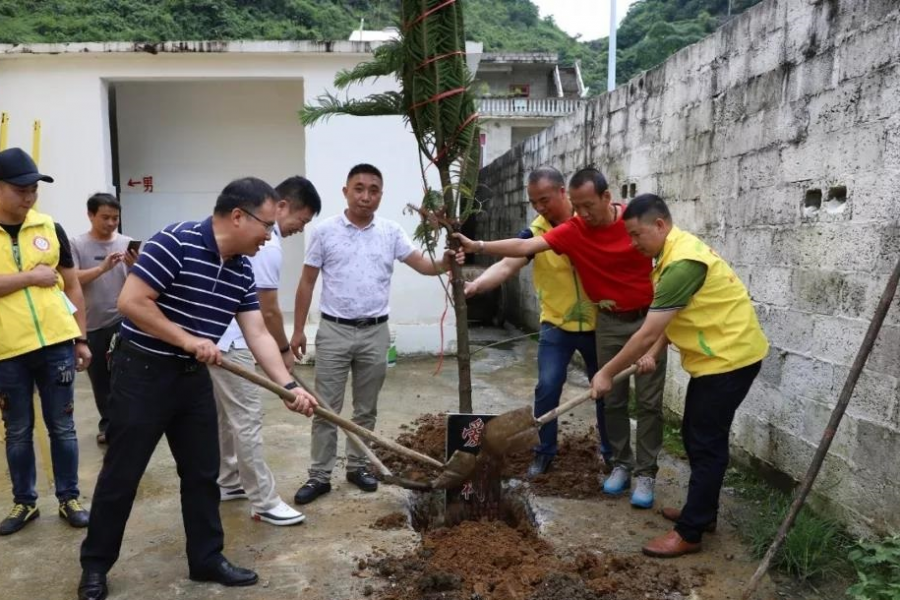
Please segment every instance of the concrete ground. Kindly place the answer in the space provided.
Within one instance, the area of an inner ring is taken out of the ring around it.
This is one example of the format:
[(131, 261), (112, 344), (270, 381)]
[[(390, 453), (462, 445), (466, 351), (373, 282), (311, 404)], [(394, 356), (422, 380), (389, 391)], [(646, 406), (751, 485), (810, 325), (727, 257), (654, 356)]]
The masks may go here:
[[(357, 561), (375, 551), (400, 554), (416, 546), (417, 534), (409, 530), (377, 530), (369, 527), (378, 517), (406, 509), (408, 491), (383, 485), (376, 494), (364, 494), (343, 479), (342, 457), (334, 476), (332, 493), (303, 508), (308, 520), (300, 526), (281, 528), (250, 520), (246, 500), (223, 503), (221, 512), (226, 535), (225, 555), (236, 564), (257, 569), (261, 579), (257, 587), (232, 589), (188, 581), (176, 472), (170, 452), (164, 443), (159, 446), (142, 481), (125, 536), (121, 557), (109, 576), (111, 599), (180, 598), (184, 599), (231, 598), (334, 600), (362, 599), (365, 585), (381, 583), (355, 576)], [(7, 600), (74, 598), (79, 575), (78, 550), (85, 531), (72, 529), (56, 516), (56, 504), (43, 467), (39, 465), (40, 518), (16, 534), (0, 539), (0, 596)], [(655, 512), (630, 510), (626, 499), (612, 501), (537, 498), (536, 504), (543, 534), (559, 548), (586, 548), (598, 551), (638, 552), (646, 539), (670, 529)], [(438, 360), (433, 357), (413, 359), (401, 356), (396, 367), (390, 370), (380, 401), (378, 432), (393, 437), (419, 414), (454, 410), (458, 403), (455, 359), (446, 357), (441, 374), (432, 376)], [(530, 402), (536, 375), (536, 344), (528, 338), (475, 353), (473, 368), (474, 405), (477, 412), (503, 412)], [(310, 440), (310, 421), (287, 411), (276, 397), (264, 391), (266, 411), (264, 433), (267, 458), (287, 502), (305, 480)], [(730, 526), (720, 524), (720, 533), (705, 538), (706, 552), (678, 561), (711, 569), (708, 583), (693, 598), (735, 599), (757, 564), (747, 557)], [(82, 499), (89, 506), (104, 450), (95, 444), (97, 415), (86, 375), (80, 374), (75, 385)], [(684, 464), (664, 457), (659, 480), (657, 506), (680, 503), (687, 482)], [(0, 460), (4, 473), (0, 481), (0, 510), (5, 515), (11, 504), (11, 490), (4, 456)], [(507, 331), (474, 330), (473, 347), (510, 336)], [(592, 417), (592, 407), (584, 404), (567, 419), (581, 429)], [(583, 391), (588, 381), (573, 370), (565, 396), (572, 397)], [(312, 368), (304, 365), (299, 372), (311, 382)]]

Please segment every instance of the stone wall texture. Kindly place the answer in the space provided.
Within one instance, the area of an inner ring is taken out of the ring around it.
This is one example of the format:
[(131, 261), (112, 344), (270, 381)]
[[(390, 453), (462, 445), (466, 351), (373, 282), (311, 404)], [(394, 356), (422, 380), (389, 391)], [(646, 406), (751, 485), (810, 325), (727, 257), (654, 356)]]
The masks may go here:
[[(516, 234), (533, 216), (525, 194), (525, 175), (539, 165), (553, 165), (569, 176), (583, 165), (598, 165), (607, 175), (616, 198), (647, 192), (659, 193), (670, 204), (677, 224), (705, 239), (733, 265), (750, 291), (772, 347), (761, 374), (737, 416), (733, 430), (734, 455), (761, 461), (799, 480), (806, 471), (900, 250), (897, 194), (900, 189), (900, 5), (894, 0), (767, 0), (727, 23), (710, 37), (673, 55), (667, 62), (586, 105), (584, 109), (518, 146), (483, 169), (482, 183), (492, 194), (475, 224), (480, 237), (491, 240)], [(815, 502), (862, 532), (900, 530), (900, 312), (896, 298), (815, 487)], [(505, 292), (505, 318), (531, 328), (537, 327), (537, 305), (528, 268)], [(672, 357), (666, 406), (680, 414), (686, 378)]]

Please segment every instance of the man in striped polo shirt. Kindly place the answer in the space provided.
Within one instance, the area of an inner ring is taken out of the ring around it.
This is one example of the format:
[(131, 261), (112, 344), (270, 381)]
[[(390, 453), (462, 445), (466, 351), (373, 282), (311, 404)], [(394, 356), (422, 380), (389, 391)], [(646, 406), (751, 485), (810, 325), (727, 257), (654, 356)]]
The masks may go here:
[(246, 178), (231, 182), (218, 197), (213, 216), (201, 222), (183, 222), (169, 226), (149, 239), (126, 281), (117, 304), (124, 318), (120, 338), (112, 357), (112, 396), (107, 433), (109, 447), (97, 482), (88, 533), (81, 550), (82, 577), (79, 586), (79, 600), (101, 600), (107, 596), (106, 574), (118, 558), (125, 527), (139, 483), (158, 441), (164, 433), (178, 468), (190, 579), (217, 582), (227, 586), (253, 585), (259, 579), (254, 571), (233, 566), (222, 555), (224, 537), (219, 512), (217, 416), (211, 381), (206, 365), (222, 360), (216, 343), (235, 316), (246, 341), (261, 367), (272, 379), (294, 392), (295, 400), (285, 405), (291, 410), (310, 416), (316, 400), (298, 388), (285, 366), (277, 345), (265, 326), (257, 298), (250, 259), (269, 238), (275, 224), (277, 192), (260, 179)]

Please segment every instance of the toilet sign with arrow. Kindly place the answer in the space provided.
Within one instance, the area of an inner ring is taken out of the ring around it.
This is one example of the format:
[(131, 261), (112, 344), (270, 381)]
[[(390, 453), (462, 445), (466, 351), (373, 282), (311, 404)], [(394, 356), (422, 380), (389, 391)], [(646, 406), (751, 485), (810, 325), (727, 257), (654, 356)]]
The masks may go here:
[(138, 187), (143, 186), (143, 193), (152, 193), (154, 184), (152, 176), (143, 176), (142, 178), (135, 180), (129, 178), (127, 183), (128, 187)]

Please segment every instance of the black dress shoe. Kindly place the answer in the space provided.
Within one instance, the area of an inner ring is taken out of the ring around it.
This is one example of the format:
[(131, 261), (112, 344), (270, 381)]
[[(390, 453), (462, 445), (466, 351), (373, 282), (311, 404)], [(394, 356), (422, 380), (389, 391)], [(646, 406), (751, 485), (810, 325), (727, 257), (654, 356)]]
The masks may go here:
[(211, 564), (204, 568), (190, 572), (190, 579), (194, 581), (205, 582), (215, 582), (230, 587), (255, 585), (258, 581), (258, 576), (254, 571), (232, 565), (226, 558), (222, 557)]
[(330, 482), (324, 482), (311, 479), (298, 489), (294, 497), (294, 503), (301, 505), (310, 503), (319, 497), (331, 491), (331, 487)]
[(533, 460), (527, 470), (526, 476), (530, 479), (548, 472), (554, 459), (554, 456), (545, 454), (536, 454)]
[(108, 594), (107, 580), (106, 575), (102, 573), (83, 571), (78, 588), (78, 600), (104, 600)]
[(365, 468), (360, 468), (346, 472), (346, 477), (347, 481), (355, 485), (364, 492), (373, 492), (377, 490), (378, 486), (378, 480)]

